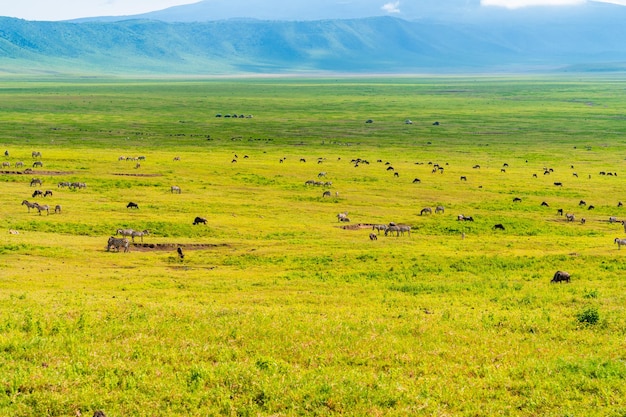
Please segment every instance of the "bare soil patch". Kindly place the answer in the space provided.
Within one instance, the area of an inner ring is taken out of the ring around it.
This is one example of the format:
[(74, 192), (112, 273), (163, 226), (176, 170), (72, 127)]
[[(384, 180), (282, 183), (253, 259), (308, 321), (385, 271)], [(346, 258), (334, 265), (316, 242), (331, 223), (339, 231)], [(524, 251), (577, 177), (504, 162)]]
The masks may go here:
[(193, 243), (189, 244), (165, 243), (131, 243), (133, 250), (142, 252), (155, 251), (174, 251), (179, 247), (185, 250), (195, 250), (212, 249), (220, 247), (228, 247), (231, 245), (225, 244), (221, 244)]
[(125, 176), (144, 177), (158, 177), (163, 175), (161, 174), (151, 174), (131, 173), (114, 173), (111, 175), (120, 176)]
[(61, 171), (39, 170), (26, 169), (22, 171), (12, 170), (0, 170), (0, 174), (17, 175), (45, 175), (52, 176), (65, 175), (69, 175), (74, 174), (74, 171)]
[(371, 229), (373, 226), (373, 224), (369, 224), (359, 223), (358, 224), (354, 224), (342, 226), (340, 226), (341, 229), (348, 230), (354, 230), (367, 229)]

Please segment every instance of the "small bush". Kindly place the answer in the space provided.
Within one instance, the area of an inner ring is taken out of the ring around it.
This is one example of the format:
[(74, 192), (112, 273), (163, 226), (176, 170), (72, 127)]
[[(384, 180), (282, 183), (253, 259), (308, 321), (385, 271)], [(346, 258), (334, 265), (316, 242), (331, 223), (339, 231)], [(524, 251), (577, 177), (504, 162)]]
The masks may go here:
[(599, 314), (597, 308), (593, 307), (589, 307), (577, 314), (577, 319), (579, 323), (589, 325), (594, 325), (598, 323), (600, 319)]

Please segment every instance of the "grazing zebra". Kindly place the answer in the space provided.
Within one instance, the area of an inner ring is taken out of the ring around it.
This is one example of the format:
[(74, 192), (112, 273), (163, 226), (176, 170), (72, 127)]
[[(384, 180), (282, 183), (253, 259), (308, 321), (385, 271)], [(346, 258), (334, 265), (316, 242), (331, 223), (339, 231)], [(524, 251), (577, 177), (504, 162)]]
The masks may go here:
[(385, 231), (385, 236), (387, 236), (389, 232), (394, 233), (392, 232), (396, 232), (396, 236), (404, 235), (406, 231), (410, 237), (410, 233), (411, 227), (407, 225), (391, 225), (393, 226), (388, 226), (388, 227)]
[(35, 203), (40, 215), (42, 211), (46, 211), (47, 213), (48, 216), (49, 214), (49, 205), (40, 205), (36, 203)]
[(132, 236), (132, 235), (134, 231), (133, 229), (117, 229), (116, 234), (117, 235), (121, 235), (124, 237), (128, 236)]
[(372, 230), (377, 230), (377, 233), (380, 234), (380, 231), (386, 231), (388, 227), (387, 225), (383, 224), (375, 224), (374, 226), (373, 224)]
[(2, 161), (2, 165), (3, 169), (5, 167), (10, 167), (10, 162), (6, 161), (4, 161), (3, 163)]
[(32, 178), (30, 184), (31, 187), (37, 185), (42, 185), (42, 183), (41, 179), (37, 178)]
[(72, 188), (76, 189), (77, 188), (81, 189), (82, 188), (86, 188), (86, 184), (83, 182), (73, 182), (71, 183), (70, 183), (69, 187)]
[(9, 229), (9, 234), (14, 235), (19, 235), (19, 231), (13, 229)]
[(554, 275), (551, 281), (551, 283), (570, 282), (570, 275), (568, 272), (562, 271), (557, 271)]
[(25, 164), (21, 161), (19, 161), (15, 163), (15, 167), (17, 168), (19, 167), (23, 167), (24, 165)]
[(626, 245), (626, 239), (615, 238), (614, 241), (618, 246), (618, 250), (619, 248), (620, 250), (622, 245)]
[(70, 187), (70, 182), (62, 182), (58, 183), (58, 188), (61, 188)]
[(194, 220), (193, 225), (197, 225), (201, 223), (206, 225), (207, 223), (207, 219), (202, 217), (196, 217)]
[(569, 222), (573, 222), (575, 219), (575, 218), (574, 214), (568, 213), (564, 216), (566, 216), (566, 220)]
[(427, 208), (423, 208), (420, 212), (420, 215), (428, 214), (432, 214), (432, 209), (429, 207), (425, 207)]
[(348, 218), (348, 212), (341, 212), (343, 213), (338, 213), (336, 216), (339, 222), (340, 221), (341, 223), (342, 219)]
[(50, 190), (46, 190), (44, 193), (44, 197), (51, 196), (53, 195), (52, 191)]
[(147, 230), (139, 231), (135, 231), (133, 230), (131, 234), (131, 238), (134, 243), (134, 237), (139, 237), (141, 238), (141, 242), (143, 242), (143, 236), (145, 235), (149, 235), (149, 231)]
[(171, 193), (176, 193), (181, 194), (181, 188), (178, 186), (171, 186)]
[(435, 213), (443, 213), (445, 212), (445, 208), (442, 206), (437, 206), (435, 210)]
[(117, 252), (119, 252), (120, 248), (124, 248), (124, 252), (129, 252), (129, 243), (128, 239), (124, 238), (119, 238), (111, 237), (108, 239), (107, 246), (107, 251), (110, 251), (112, 247), (116, 249)]
[(22, 205), (26, 205), (28, 209), (28, 211), (29, 213), (31, 208), (36, 208), (37, 204), (38, 203), (30, 203), (29, 201), (25, 200), (23, 200), (21, 204)]
[(369, 235), (369, 239), (372, 240), (377, 240), (377, 235), (374, 233), (370, 233)]
[(32, 154), (31, 152), (32, 158), (41, 158), (41, 152), (37, 151), (33, 151)]
[(331, 192), (329, 191), (324, 191), (322, 196), (325, 197), (331, 197)]
[(56, 215), (57, 213), (60, 214), (61, 212), (61, 205), (56, 205), (54, 211)]
[(43, 167), (43, 163), (40, 161), (35, 161), (33, 164), (33, 168), (36, 167)]

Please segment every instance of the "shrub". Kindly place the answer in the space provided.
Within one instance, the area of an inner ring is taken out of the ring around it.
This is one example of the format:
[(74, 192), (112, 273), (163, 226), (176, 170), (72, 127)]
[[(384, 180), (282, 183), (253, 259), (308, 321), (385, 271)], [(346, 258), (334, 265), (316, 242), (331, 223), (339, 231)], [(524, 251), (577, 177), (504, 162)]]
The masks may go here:
[(577, 314), (577, 319), (579, 323), (587, 325), (594, 325), (598, 323), (600, 318), (597, 308), (593, 307), (589, 307)]

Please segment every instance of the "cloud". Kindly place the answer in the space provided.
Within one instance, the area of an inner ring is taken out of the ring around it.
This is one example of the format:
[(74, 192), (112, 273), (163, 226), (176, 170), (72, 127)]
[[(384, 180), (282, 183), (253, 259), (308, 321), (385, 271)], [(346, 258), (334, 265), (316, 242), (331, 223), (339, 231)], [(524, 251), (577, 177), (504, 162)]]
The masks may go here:
[(504, 7), (510, 9), (516, 9), (524, 7), (537, 6), (562, 6), (583, 4), (587, 0), (481, 0), (481, 6), (491, 6)]
[(400, 6), (400, 1), (395, 1), (397, 2), (391, 2), (387, 3), (381, 7), (382, 10), (388, 13), (400, 13), (399, 4)]

